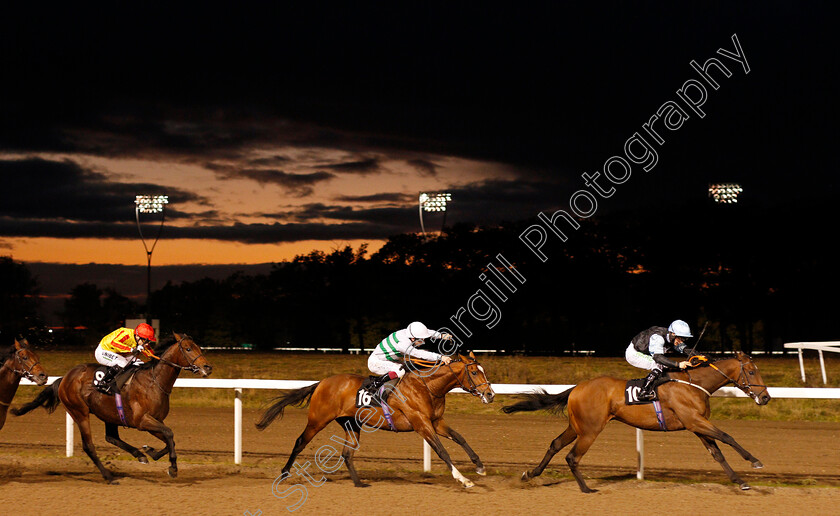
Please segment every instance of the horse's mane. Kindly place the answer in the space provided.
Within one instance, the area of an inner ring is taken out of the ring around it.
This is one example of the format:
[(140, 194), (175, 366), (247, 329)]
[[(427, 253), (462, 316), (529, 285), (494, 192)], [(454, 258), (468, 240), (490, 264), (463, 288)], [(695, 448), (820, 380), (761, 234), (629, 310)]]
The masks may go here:
[(14, 344), (13, 344), (9, 346), (8, 350), (4, 351), (0, 357), (0, 366), (12, 357), (16, 351)]

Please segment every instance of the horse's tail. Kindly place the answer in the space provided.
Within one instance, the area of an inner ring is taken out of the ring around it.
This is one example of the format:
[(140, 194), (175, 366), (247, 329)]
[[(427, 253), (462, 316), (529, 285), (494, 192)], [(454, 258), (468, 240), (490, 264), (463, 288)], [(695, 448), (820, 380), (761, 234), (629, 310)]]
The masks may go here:
[(314, 391), (321, 382), (299, 389), (273, 399), (274, 403), (266, 410), (261, 418), (256, 424), (257, 430), (263, 430), (279, 417), (282, 417), (285, 407), (293, 405), (303, 408), (307, 406)]
[(38, 407), (43, 407), (50, 413), (54, 412), (60, 401), (57, 393), (61, 378), (59, 378), (50, 385), (41, 391), (35, 399), (30, 402), (25, 404), (18, 408), (12, 408), (10, 411), (16, 416), (23, 415)]
[(511, 405), (503, 406), (502, 411), (508, 414), (523, 411), (549, 410), (555, 413), (561, 413), (568, 401), (569, 396), (574, 387), (555, 395), (549, 394), (543, 389), (539, 389), (535, 392), (526, 394), (523, 400)]

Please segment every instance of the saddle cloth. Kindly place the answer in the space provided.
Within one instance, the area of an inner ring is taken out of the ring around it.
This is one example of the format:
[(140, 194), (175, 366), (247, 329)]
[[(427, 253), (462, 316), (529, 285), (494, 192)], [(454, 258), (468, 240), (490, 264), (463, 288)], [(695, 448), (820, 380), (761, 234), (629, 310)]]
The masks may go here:
[(627, 381), (624, 391), (625, 403), (627, 405), (635, 405), (648, 404), (654, 401), (659, 401), (658, 386), (664, 382), (658, 381), (656, 382), (653, 390), (655, 395), (653, 399), (647, 400), (639, 400), (638, 395), (641, 390), (645, 380), (644, 378), (640, 379), (632, 379)]
[(372, 407), (370, 408), (382, 407), (382, 403), (387, 401), (387, 399), (399, 379), (390, 380), (381, 386), (376, 393), (371, 392), (370, 388), (374, 380), (379, 377), (374, 376), (370, 376), (363, 381), (360, 388), (357, 392), (355, 403), (356, 408), (363, 408)]

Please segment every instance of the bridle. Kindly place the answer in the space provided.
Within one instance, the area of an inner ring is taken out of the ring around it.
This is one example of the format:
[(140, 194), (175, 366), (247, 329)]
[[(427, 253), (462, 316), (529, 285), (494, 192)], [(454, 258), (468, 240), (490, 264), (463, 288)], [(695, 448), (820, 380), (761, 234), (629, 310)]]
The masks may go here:
[[(35, 382), (35, 377), (32, 371), (36, 366), (40, 364), (40, 360), (36, 359), (32, 365), (27, 368), (24, 361), (28, 361), (28, 358), (23, 358), (24, 353), (24, 349), (19, 349), (14, 352), (15, 357), (14, 362), (19, 363), (24, 369), (18, 369), (14, 367), (8, 367), (14, 374)], [(7, 359), (0, 368), (7, 367), (8, 361)]]
[[(713, 369), (725, 377), (729, 383), (732, 383), (748, 396), (758, 403), (758, 394), (754, 392), (753, 387), (760, 387), (763, 389), (759, 392), (767, 392), (767, 386), (763, 384), (755, 384), (750, 382), (748, 375), (745, 369), (745, 364), (739, 359), (740, 372), (736, 380), (722, 371), (704, 356), (700, 355), (691, 356), (688, 362), (695, 366), (700, 363), (705, 362)], [(693, 364), (691, 360), (698, 359), (698, 364)]]

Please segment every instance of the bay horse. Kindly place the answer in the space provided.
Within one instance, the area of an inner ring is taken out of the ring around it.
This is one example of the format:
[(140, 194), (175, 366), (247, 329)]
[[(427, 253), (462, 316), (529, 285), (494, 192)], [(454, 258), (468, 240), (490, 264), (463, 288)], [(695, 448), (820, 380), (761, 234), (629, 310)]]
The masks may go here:
[(4, 427), (8, 408), (18, 388), (21, 378), (26, 378), (41, 386), (45, 385), (48, 379), (47, 375), (36, 353), (31, 349), (27, 340), (22, 337), (15, 340), (9, 350), (0, 360), (0, 409), (0, 429)]
[[(399, 432), (415, 431), (419, 433), (449, 468), (453, 477), (469, 488), (475, 484), (460, 473), (454, 466), (438, 436), (446, 437), (461, 446), (475, 465), (478, 475), (486, 475), (484, 464), (459, 433), (449, 427), (444, 418), (446, 394), (457, 386), (488, 403), (492, 402), (495, 394), (483, 368), (470, 351), (469, 355), (458, 354), (450, 363), (427, 371), (419, 371), (409, 365), (409, 371), (399, 382), (387, 400), (392, 426), (382, 408), (356, 408), (356, 397), (365, 377), (353, 374), (342, 374), (331, 376), (313, 385), (293, 391), (278, 398), (264, 413), (255, 426), (262, 431), (277, 418), (281, 417), (286, 406), (296, 405), (302, 408), (309, 405), (307, 425), (296, 441), (288, 460), (282, 470), (284, 480), (288, 476), (295, 459), (312, 439), (332, 421), (336, 421), (345, 431), (346, 439), (342, 441), (336, 436), (331, 439), (344, 444), (340, 460), (346, 464), (355, 487), (367, 487), (361, 481), (353, 463), (354, 452), (358, 448), (360, 431), (372, 432), (384, 428)], [(340, 462), (329, 468), (331, 473), (341, 466)]]
[[(94, 374), (100, 364), (80, 364), (45, 389), (33, 401), (11, 411), (16, 415), (22, 415), (41, 405), (52, 413), (60, 402), (64, 406), (79, 428), (84, 450), (108, 483), (115, 483), (113, 475), (102, 464), (97, 455), (91, 434), (90, 415), (95, 415), (105, 423), (106, 441), (130, 453), (142, 463), (148, 463), (146, 455), (156, 461), (168, 453), (170, 461), (168, 473), (173, 478), (177, 476), (177, 459), (172, 430), (162, 422), (169, 413), (169, 397), (175, 382), (182, 369), (206, 376), (211, 375), (212, 367), (205, 358), (202, 351), (192, 338), (185, 334), (173, 333), (174, 343), (169, 344), (158, 359), (153, 359), (141, 366), (121, 391), (125, 420), (121, 419), (116, 403), (116, 396), (100, 393), (93, 384)], [(145, 445), (142, 451), (121, 440), (118, 433), (120, 425), (148, 432), (165, 443), (165, 447), (158, 451)]]
[(546, 409), (559, 412), (567, 405), (569, 426), (552, 441), (543, 459), (534, 469), (524, 472), (521, 478), (524, 482), (540, 475), (556, 453), (576, 440), (574, 445), (566, 457), (566, 461), (582, 492), (587, 493), (596, 491), (587, 486), (578, 468), (581, 459), (610, 419), (614, 419), (636, 428), (654, 431), (668, 431), (687, 430), (696, 434), (714, 459), (720, 464), (731, 480), (745, 490), (751, 489), (728, 464), (715, 441), (720, 441), (729, 445), (755, 468), (763, 467), (762, 463), (727, 434), (709, 422), (711, 393), (731, 382), (759, 405), (766, 405), (771, 399), (755, 364), (743, 352), (737, 352), (735, 357), (709, 362), (705, 357), (695, 356), (690, 359), (693, 368), (684, 372), (668, 372), (669, 379), (657, 389), (666, 428), (661, 428), (652, 404), (626, 405), (624, 394), (626, 380), (603, 376), (585, 381), (559, 394), (551, 395), (544, 391), (527, 394), (523, 401), (502, 408), (505, 413)]

